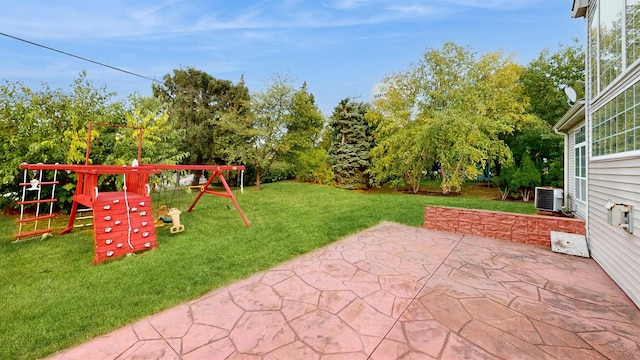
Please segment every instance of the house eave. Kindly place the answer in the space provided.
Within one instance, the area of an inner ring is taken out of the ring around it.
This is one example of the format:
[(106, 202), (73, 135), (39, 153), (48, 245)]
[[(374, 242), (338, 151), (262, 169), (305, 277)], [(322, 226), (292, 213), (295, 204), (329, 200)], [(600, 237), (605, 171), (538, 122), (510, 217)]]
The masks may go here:
[(588, 0), (574, 0), (573, 3), (571, 15), (572, 18), (576, 18), (585, 17), (586, 15), (587, 8), (588, 4)]
[(579, 100), (571, 107), (553, 127), (556, 132), (566, 133), (577, 124), (585, 119), (585, 100)]

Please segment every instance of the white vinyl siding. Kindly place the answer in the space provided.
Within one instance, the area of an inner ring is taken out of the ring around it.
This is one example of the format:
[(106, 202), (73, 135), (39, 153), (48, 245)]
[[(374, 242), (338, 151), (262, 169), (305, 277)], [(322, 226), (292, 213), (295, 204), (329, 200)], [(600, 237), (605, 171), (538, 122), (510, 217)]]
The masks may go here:
[[(636, 304), (640, 304), (640, 249), (640, 215), (640, 157), (622, 159), (594, 161), (589, 162), (589, 220), (588, 224), (589, 244), (592, 256)], [(607, 223), (607, 211), (605, 207), (607, 201), (626, 204), (634, 206), (634, 224), (633, 235), (618, 227)]]

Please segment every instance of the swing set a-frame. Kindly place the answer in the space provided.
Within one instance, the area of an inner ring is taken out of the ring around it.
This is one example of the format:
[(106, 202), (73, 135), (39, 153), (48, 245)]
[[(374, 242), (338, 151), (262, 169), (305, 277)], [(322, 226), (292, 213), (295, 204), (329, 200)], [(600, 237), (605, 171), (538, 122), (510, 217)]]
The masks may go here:
[[(201, 170), (210, 174), (186, 212), (191, 212), (203, 195), (207, 194), (230, 199), (245, 225), (249, 228), (250, 222), (240, 207), (223, 175), (225, 171), (245, 171), (245, 166), (219, 165), (187, 165), (141, 164), (142, 140), (142, 128), (99, 123), (94, 124), (99, 125), (131, 128), (138, 131), (138, 150), (137, 157), (130, 166), (100, 165), (90, 164), (90, 155), (91, 135), (93, 123), (89, 123), (85, 161), (85, 165), (39, 164), (21, 164), (20, 168), (24, 170), (24, 180), (20, 185), (22, 189), (22, 199), (18, 202), (20, 206), (19, 231), (14, 237), (19, 239), (52, 233), (51, 220), (54, 216), (53, 205), (57, 200), (55, 196), (56, 187), (59, 183), (57, 177), (58, 171), (76, 172), (77, 176), (77, 183), (67, 226), (58, 234), (65, 234), (73, 229), (80, 205), (93, 210), (93, 224), (95, 248), (94, 265), (107, 259), (156, 247), (155, 222), (152, 212), (149, 179), (150, 174), (158, 174), (162, 171), (192, 171)], [(102, 175), (123, 175), (123, 191), (109, 192), (99, 192), (98, 177)], [(225, 191), (216, 191), (208, 189), (216, 178), (222, 185)], [(26, 206), (36, 206), (34, 217), (27, 217), (24, 210)], [(50, 196), (42, 198), (42, 188), (51, 185)], [(53, 179), (48, 181), (42, 177), (45, 171), (53, 172)], [(27, 223), (34, 223), (33, 231), (23, 231)], [(47, 220), (47, 228), (38, 229), (38, 222)], [(43, 214), (41, 207), (48, 205), (48, 213)], [(27, 194), (36, 193), (35, 199), (28, 199)], [(29, 170), (33, 174), (32, 179), (28, 180)]]

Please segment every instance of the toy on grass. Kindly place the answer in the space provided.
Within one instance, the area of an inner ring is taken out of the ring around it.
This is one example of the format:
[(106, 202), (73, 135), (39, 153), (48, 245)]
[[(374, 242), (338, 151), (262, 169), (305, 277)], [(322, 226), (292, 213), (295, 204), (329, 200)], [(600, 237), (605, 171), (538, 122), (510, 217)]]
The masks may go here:
[(155, 223), (157, 227), (162, 227), (166, 224), (172, 224), (170, 231), (172, 233), (176, 233), (184, 231), (184, 226), (180, 222), (180, 217), (181, 211), (176, 208), (168, 208), (164, 205), (158, 208), (158, 215), (157, 219)]

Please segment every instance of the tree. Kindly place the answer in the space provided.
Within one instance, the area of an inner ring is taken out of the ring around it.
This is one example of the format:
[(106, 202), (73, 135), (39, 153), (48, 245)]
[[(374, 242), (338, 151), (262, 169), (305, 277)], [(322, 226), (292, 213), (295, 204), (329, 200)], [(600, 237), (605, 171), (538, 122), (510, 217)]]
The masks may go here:
[(365, 116), (369, 108), (368, 104), (353, 101), (348, 98), (342, 100), (335, 108), (329, 123), (331, 138), (328, 160), (331, 165), (337, 187), (348, 189), (367, 189), (369, 180), (367, 172), (370, 165), (369, 153), (373, 147), (371, 129)]
[(256, 174), (256, 189), (260, 190), (261, 179), (268, 173), (274, 163), (287, 157), (295, 157), (296, 153), (310, 147), (321, 131), (316, 127), (321, 116), (314, 102), (313, 95), (308, 93), (305, 84), (297, 91), (295, 91), (290, 76), (277, 74), (272, 77), (270, 83), (264, 91), (253, 94), (251, 98), (251, 107), (253, 118), (253, 126), (250, 132), (251, 140), (245, 156), (246, 161), (254, 167)]
[[(169, 104), (169, 116), (174, 127), (184, 131), (183, 150), (191, 155), (183, 163), (192, 164), (217, 164), (229, 162), (235, 160), (240, 156), (237, 148), (246, 142), (246, 130), (250, 125), (249, 106), (249, 93), (242, 80), (235, 86), (231, 81), (217, 79), (203, 71), (188, 67), (184, 69), (173, 69), (173, 75), (166, 74), (162, 85), (153, 84), (153, 94)], [(200, 173), (196, 172), (193, 182), (198, 181)]]
[(317, 182), (320, 176), (322, 178), (323, 168), (326, 170), (326, 162), (319, 161), (326, 152), (324, 152), (317, 148), (324, 123), (324, 119), (315, 102), (314, 96), (308, 91), (306, 81), (293, 95), (292, 100), (291, 118), (287, 126), (287, 140), (291, 145), (290, 149), (283, 158), (292, 165), (297, 179), (301, 181), (310, 181)]
[(513, 174), (510, 181), (509, 186), (512, 190), (517, 190), (524, 201), (528, 202), (531, 193), (533, 189), (541, 183), (541, 177), (540, 173), (536, 168), (533, 162), (529, 156), (525, 156), (519, 168)]
[(523, 69), (499, 52), (485, 54), (478, 59), (470, 50), (452, 43), (444, 43), (442, 50), (429, 50), (424, 53), (422, 61), (405, 72), (394, 75), (386, 80), (390, 87), (386, 97), (375, 102), (376, 113), (370, 117), (377, 127), (375, 133), (377, 147), (373, 149), (374, 165), (371, 172), (377, 180), (403, 174), (417, 185), (423, 174), (434, 164), (439, 165), (443, 192), (460, 191), (464, 178), (475, 178), (490, 160), (506, 165), (512, 161), (510, 150), (500, 138), (502, 134), (511, 133), (518, 122), (527, 121), (527, 103), (518, 80)]
[[(44, 84), (41, 90), (33, 90), (20, 83), (8, 83), (0, 88), (0, 129), (4, 135), (0, 141), (0, 160), (1, 164), (0, 169), (0, 193), (4, 194), (18, 192), (18, 180), (21, 176), (20, 162), (75, 164), (84, 163), (86, 150), (88, 122), (113, 122), (119, 117), (111, 100), (116, 94), (105, 91), (106, 87), (96, 88), (82, 71), (72, 85), (70, 91), (64, 92), (59, 89), (53, 90)], [(75, 186), (74, 174), (60, 173), (58, 179), (62, 185), (58, 189), (58, 206), (65, 208), (68, 205)]]
[(528, 112), (540, 120), (527, 124), (520, 124), (514, 133), (503, 137), (513, 153), (517, 164), (525, 157), (532, 155), (535, 162), (540, 168), (547, 167), (544, 178), (544, 185), (557, 185), (561, 183), (563, 178), (561, 169), (563, 160), (563, 138), (552, 130), (552, 126), (564, 115), (571, 105), (563, 91), (565, 87), (570, 87), (576, 91), (577, 99), (583, 99), (585, 88), (585, 55), (581, 45), (575, 40), (572, 44), (565, 46), (561, 44), (559, 50), (552, 54), (548, 49), (542, 50), (537, 58), (530, 62), (525, 69), (520, 80), (525, 94), (531, 103)]
[(578, 40), (574, 40), (572, 44), (566, 46), (562, 44), (556, 52), (551, 53), (549, 49), (545, 49), (540, 52), (537, 58), (529, 63), (521, 77), (524, 93), (530, 100), (530, 112), (551, 125), (555, 124), (569, 108), (568, 100), (563, 90), (567, 86), (574, 89), (578, 99), (584, 98), (585, 85), (585, 55), (582, 47)]

